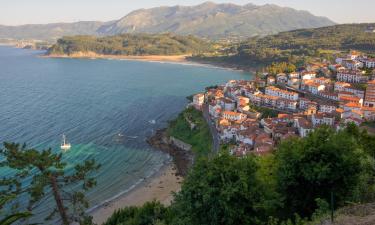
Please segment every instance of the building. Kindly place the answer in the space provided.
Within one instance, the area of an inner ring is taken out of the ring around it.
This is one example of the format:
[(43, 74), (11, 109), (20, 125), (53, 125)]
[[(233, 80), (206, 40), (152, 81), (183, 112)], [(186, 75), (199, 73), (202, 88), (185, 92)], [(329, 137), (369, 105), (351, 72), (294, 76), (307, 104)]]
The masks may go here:
[(301, 75), (301, 79), (306, 80), (314, 79), (316, 76), (316, 72), (306, 71), (304, 72), (302, 72)]
[(290, 100), (297, 101), (298, 99), (298, 93), (284, 90), (278, 88), (273, 86), (269, 86), (271, 87), (266, 87), (265, 92), (266, 95), (268, 95), (283, 98)]
[(201, 110), (205, 100), (205, 95), (201, 93), (194, 95), (193, 100), (193, 104), (196, 109)]
[(313, 94), (317, 95), (319, 91), (324, 91), (325, 89), (325, 85), (317, 83), (312, 80), (308, 80), (306, 81), (301, 85), (301, 89), (303, 89)]
[(368, 68), (375, 68), (375, 58), (369, 58), (371, 59), (366, 59), (365, 62), (365, 66)]
[(224, 111), (222, 114), (223, 118), (230, 121), (237, 121), (241, 120), (246, 119), (246, 115), (242, 113), (240, 113), (229, 111)]
[(368, 78), (369, 77), (364, 76), (361, 71), (355, 70), (345, 70), (343, 71), (338, 71), (337, 74), (337, 80), (339, 81), (351, 83), (362, 83), (367, 82)]
[(319, 107), (319, 111), (325, 113), (331, 113), (335, 111), (337, 107), (333, 105), (329, 104), (320, 104)]
[(350, 84), (345, 82), (341, 82), (337, 81), (336, 83), (335, 81), (334, 87), (334, 91), (341, 92), (339, 91), (344, 91), (345, 89), (345, 87), (349, 87), (350, 85)]
[(371, 81), (369, 82), (368, 82), (365, 94), (364, 106), (366, 107), (375, 108), (375, 81)]

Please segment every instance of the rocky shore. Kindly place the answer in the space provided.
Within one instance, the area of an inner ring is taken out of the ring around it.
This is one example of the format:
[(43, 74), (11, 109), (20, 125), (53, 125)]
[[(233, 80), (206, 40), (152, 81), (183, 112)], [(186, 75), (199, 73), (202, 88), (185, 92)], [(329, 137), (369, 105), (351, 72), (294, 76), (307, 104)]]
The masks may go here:
[(182, 176), (186, 176), (191, 165), (192, 165), (193, 161), (193, 153), (177, 147), (169, 142), (169, 139), (166, 133), (166, 129), (162, 129), (157, 131), (154, 135), (147, 140), (147, 141), (151, 146), (172, 156), (174, 163), (177, 167), (177, 171), (176, 175)]

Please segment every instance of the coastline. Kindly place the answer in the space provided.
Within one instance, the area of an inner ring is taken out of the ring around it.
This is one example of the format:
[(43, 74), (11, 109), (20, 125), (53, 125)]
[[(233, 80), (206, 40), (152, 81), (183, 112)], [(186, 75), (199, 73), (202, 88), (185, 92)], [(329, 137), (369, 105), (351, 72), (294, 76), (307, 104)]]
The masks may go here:
[(150, 177), (137, 184), (127, 192), (122, 194), (89, 210), (89, 214), (93, 217), (93, 222), (99, 224), (104, 223), (115, 211), (128, 206), (141, 206), (145, 203), (154, 200), (159, 201), (165, 205), (170, 205), (174, 197), (173, 193), (180, 191), (182, 182), (184, 178), (187, 174), (193, 160), (193, 156), (191, 152), (187, 152), (165, 142), (166, 134), (166, 129), (160, 129), (152, 136), (148, 138), (147, 143), (156, 150), (164, 152), (170, 155), (173, 160), (166, 163), (154, 174)]
[(160, 202), (165, 205), (169, 205), (173, 199), (173, 193), (180, 191), (182, 180), (184, 179), (176, 174), (176, 168), (174, 163), (170, 162), (164, 165), (163, 165), (161, 169), (149, 178), (144, 180), (128, 192), (108, 202), (101, 205), (89, 212), (89, 213), (93, 218), (93, 222), (100, 225), (106, 221), (115, 211), (125, 207), (134, 206), (141, 206), (146, 202), (155, 200)]
[(84, 53), (80, 52), (69, 55), (65, 54), (59, 55), (55, 54), (49, 55), (40, 55), (40, 57), (45, 58), (55, 58), (78, 59), (90, 59), (94, 60), (98, 59), (117, 60), (141, 61), (145, 62), (166, 63), (177, 64), (181, 65), (196, 66), (212, 68), (228, 70), (240, 72), (246, 72), (255, 73), (257, 69), (251, 68), (243, 68), (235, 65), (220, 63), (191, 60), (191, 55), (152, 55), (138, 56), (116, 55), (105, 55), (97, 54), (93, 52)]

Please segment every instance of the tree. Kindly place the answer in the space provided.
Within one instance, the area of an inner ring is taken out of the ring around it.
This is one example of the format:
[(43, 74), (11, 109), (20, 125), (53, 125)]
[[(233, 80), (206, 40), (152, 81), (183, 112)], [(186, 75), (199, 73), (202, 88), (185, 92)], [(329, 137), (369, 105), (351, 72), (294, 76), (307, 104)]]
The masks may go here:
[(198, 161), (182, 185), (182, 189), (176, 196), (175, 203), (171, 206), (175, 216), (173, 224), (194, 224), (200, 225), (213, 224), (224, 224), (228, 225), (235, 224), (260, 224), (267, 220), (272, 208), (278, 204), (277, 199), (263, 188), (263, 184), (256, 174), (258, 167), (254, 156), (239, 159), (224, 153), (211, 159), (202, 159)]
[(127, 207), (119, 210), (113, 213), (111, 217), (103, 225), (116, 225), (120, 224), (125, 225), (160, 225), (165, 224), (169, 217), (169, 209), (163, 205), (159, 202), (154, 201), (152, 202), (146, 202), (143, 206), (139, 207)]
[[(18, 195), (28, 194), (29, 198), (26, 208), (30, 213), (35, 208), (36, 203), (52, 194), (56, 207), (46, 219), (52, 219), (55, 213), (59, 213), (61, 221), (64, 225), (73, 222), (79, 222), (86, 217), (84, 209), (88, 208), (88, 203), (83, 192), (91, 188), (96, 185), (95, 179), (91, 177), (91, 173), (99, 169), (100, 165), (96, 164), (94, 160), (87, 160), (82, 164), (78, 164), (74, 167), (74, 171), (69, 174), (66, 170), (66, 164), (62, 160), (62, 154), (56, 154), (50, 149), (39, 151), (35, 149), (30, 149), (15, 143), (4, 143), (4, 148), (0, 152), (5, 159), (0, 166), (8, 168), (14, 171), (14, 176), (10, 178), (4, 178), (1, 186), (6, 188), (7, 194)], [(69, 192), (66, 189), (79, 184), (83, 190), (76, 190)], [(25, 185), (24, 178), (31, 178), (31, 185)]]
[(337, 132), (327, 127), (323, 127), (310, 134), (307, 138), (301, 139), (292, 139), (280, 144), (277, 149), (275, 159), (277, 167), (277, 172), (276, 177), (280, 193), (285, 197), (284, 205), (283, 216), (291, 217), (295, 212), (304, 217), (311, 216), (317, 207), (315, 200), (319, 198), (330, 203), (330, 193), (334, 192), (335, 206), (340, 206), (351, 197), (352, 190), (356, 189), (360, 177), (364, 170), (364, 163), (367, 156), (362, 150), (355, 137), (346, 130)]

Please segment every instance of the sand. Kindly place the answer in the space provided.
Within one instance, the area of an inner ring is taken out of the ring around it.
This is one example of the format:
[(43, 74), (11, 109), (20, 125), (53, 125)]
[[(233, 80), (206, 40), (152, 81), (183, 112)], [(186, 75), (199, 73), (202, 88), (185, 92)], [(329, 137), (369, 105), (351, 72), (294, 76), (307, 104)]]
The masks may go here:
[(68, 55), (46, 55), (42, 57), (51, 58), (79, 58), (100, 59), (113, 59), (134, 60), (143, 61), (154, 62), (187, 62), (186, 58), (192, 55), (153, 55), (137, 56), (115, 55), (105, 55), (97, 54), (93, 52), (79, 52)]
[(173, 199), (173, 192), (179, 192), (183, 178), (175, 175), (176, 171), (174, 164), (169, 164), (164, 167), (154, 176), (144, 182), (126, 194), (123, 195), (109, 203), (106, 204), (90, 213), (93, 217), (94, 223), (101, 224), (107, 220), (112, 214), (115, 210), (123, 208), (127, 206), (142, 206), (145, 202), (155, 200), (159, 201), (165, 205), (169, 205)]

